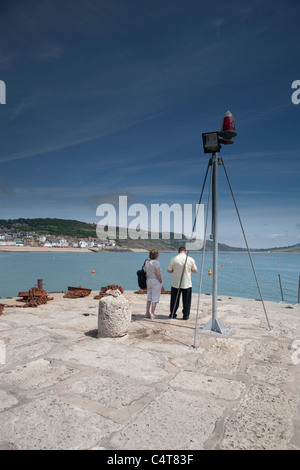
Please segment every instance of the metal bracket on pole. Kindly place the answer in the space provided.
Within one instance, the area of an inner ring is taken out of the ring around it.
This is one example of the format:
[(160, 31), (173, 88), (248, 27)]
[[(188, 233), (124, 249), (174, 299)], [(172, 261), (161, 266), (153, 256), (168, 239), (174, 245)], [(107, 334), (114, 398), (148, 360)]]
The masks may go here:
[(217, 318), (213, 318), (209, 320), (209, 321), (206, 325), (199, 329), (200, 334), (201, 333), (205, 333), (205, 332), (221, 334), (221, 335), (225, 336), (229, 334), (231, 330), (223, 324), (223, 322)]

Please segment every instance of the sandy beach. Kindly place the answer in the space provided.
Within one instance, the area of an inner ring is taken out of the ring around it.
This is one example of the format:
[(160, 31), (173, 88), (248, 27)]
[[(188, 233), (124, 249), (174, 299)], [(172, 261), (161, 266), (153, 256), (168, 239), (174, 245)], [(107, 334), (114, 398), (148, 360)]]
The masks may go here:
[(19, 246), (0, 246), (0, 252), (89, 252), (91, 251), (87, 248), (71, 248), (73, 247), (68, 248), (48, 247), (41, 247)]
[[(94, 251), (87, 248), (76, 248), (70, 247), (66, 248), (52, 247), (41, 247), (19, 246), (11, 246), (0, 246), (0, 252), (60, 252), (79, 253), (88, 252), (90, 253)], [(117, 252), (122, 250), (122, 248), (114, 247), (116, 248), (108, 247), (103, 247), (99, 252)], [(140, 249), (136, 248), (137, 249), (128, 249), (128, 251), (137, 252), (147, 252), (147, 250)]]
[[(198, 295), (193, 296), (191, 318), (187, 321), (168, 319), (170, 295), (162, 295), (154, 321), (144, 317), (146, 296), (127, 291), (123, 294), (130, 300), (132, 317), (128, 334), (120, 338), (98, 338), (98, 300), (94, 300), (95, 291), (85, 298), (73, 299), (64, 298), (62, 293), (51, 294), (55, 299), (36, 308), (6, 307), (0, 317), (0, 343), (2, 350), (0, 401), (1, 424), (0, 449), (42, 449), (155, 450), (159, 449), (206, 450), (300, 449), (300, 305), (265, 302), (272, 329), (268, 330), (261, 302), (247, 299), (224, 297), (218, 297), (218, 316), (231, 331), (225, 336), (197, 331), (196, 349), (194, 346), (195, 323)], [(200, 304), (199, 327), (204, 326), (211, 317), (211, 296), (203, 295)], [(23, 305), (16, 299), (5, 299), (2, 303), (13, 305)]]

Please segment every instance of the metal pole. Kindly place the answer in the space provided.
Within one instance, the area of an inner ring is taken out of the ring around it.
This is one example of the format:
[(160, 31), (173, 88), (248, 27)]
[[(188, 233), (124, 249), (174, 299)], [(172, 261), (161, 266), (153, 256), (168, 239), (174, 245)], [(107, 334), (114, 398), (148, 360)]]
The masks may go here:
[(194, 346), (196, 349), (196, 344), (198, 328), (198, 320), (200, 304), (200, 299), (202, 287), (203, 272), (204, 266), (204, 259), (206, 244), (206, 238), (208, 219), (209, 210), (211, 194), (212, 183), (213, 167), (212, 167), (211, 171), (209, 188), (208, 199), (206, 214), (205, 224), (204, 235), (204, 239), (202, 251), (202, 258), (200, 276), (199, 289), (197, 307), (196, 322), (195, 327), (194, 342)]
[(218, 153), (213, 153), (212, 158), (213, 172), (213, 176), (212, 205), (212, 213), (213, 247), (213, 275), (212, 298), (212, 329), (214, 329), (217, 317), (217, 300), (218, 278)]
[(199, 331), (209, 331), (214, 333), (218, 333), (222, 335), (227, 335), (231, 329), (225, 327), (225, 326), (217, 317), (217, 300), (218, 278), (218, 172), (219, 158), (217, 152), (213, 152), (212, 157), (212, 221), (213, 243), (213, 279), (212, 302), (212, 319)]
[(280, 274), (278, 274), (280, 288), (281, 294), (282, 302), (284, 302), (283, 292), (282, 287)]

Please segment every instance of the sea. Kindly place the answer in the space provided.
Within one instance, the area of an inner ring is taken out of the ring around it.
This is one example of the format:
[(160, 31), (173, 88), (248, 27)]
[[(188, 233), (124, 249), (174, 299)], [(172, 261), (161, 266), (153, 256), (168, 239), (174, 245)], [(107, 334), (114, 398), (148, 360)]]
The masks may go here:
[[(144, 261), (147, 257), (147, 253), (123, 252), (81, 252), (75, 253), (61, 252), (35, 252), (0, 252), (0, 296), (3, 300), (7, 297), (17, 297), (20, 291), (25, 291), (37, 285), (37, 279), (43, 279), (43, 285), (47, 293), (67, 291), (69, 286), (80, 286), (100, 291), (101, 287), (113, 284), (121, 285), (125, 290), (138, 290), (136, 271), (142, 267)], [(263, 300), (295, 304), (299, 303), (300, 261), (300, 253), (289, 253), (255, 252), (251, 255)], [(244, 252), (221, 252), (218, 256), (218, 295), (230, 296), (254, 299), (260, 299), (259, 292), (248, 253)], [(206, 252), (204, 258), (201, 294), (212, 294), (212, 275), (208, 275), (212, 267), (213, 261), (211, 252)], [(167, 273), (169, 261), (177, 253), (171, 252), (162, 252), (159, 256), (163, 277), (163, 285), (166, 291), (171, 289), (172, 274)], [(189, 254), (195, 259), (198, 270), (198, 274), (192, 274), (193, 286), (193, 292), (199, 292), (202, 257), (202, 252), (194, 252)]]

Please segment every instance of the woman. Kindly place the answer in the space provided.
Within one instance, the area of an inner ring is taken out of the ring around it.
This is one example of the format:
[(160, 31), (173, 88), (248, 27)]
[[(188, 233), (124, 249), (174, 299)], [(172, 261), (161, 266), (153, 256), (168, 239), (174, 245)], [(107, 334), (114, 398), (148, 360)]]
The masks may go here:
[(157, 259), (159, 255), (158, 250), (154, 249), (150, 251), (149, 256), (150, 259), (146, 261), (145, 266), (145, 270), (147, 278), (147, 292), (146, 317), (151, 319), (155, 318), (154, 314), (156, 306), (159, 301), (161, 292), (162, 282), (162, 277), (160, 265)]

